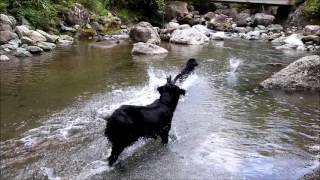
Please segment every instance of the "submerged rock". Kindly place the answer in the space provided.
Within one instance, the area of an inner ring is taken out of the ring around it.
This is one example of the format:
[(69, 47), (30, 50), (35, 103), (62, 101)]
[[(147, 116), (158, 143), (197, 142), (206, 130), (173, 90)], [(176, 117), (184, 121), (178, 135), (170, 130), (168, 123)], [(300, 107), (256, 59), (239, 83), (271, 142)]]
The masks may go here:
[(276, 73), (271, 77), (260, 83), (260, 87), (261, 86), (266, 89), (274, 89), (297, 90), (320, 90), (320, 56), (316, 55), (308, 56), (301, 58), (287, 66), (287, 67)]
[(157, 45), (151, 43), (147, 43), (139, 42), (140, 43), (135, 43), (134, 45), (131, 53), (134, 55), (150, 55), (165, 54), (169, 52), (165, 49)]
[(170, 42), (179, 44), (192, 45), (197, 45), (204, 44), (209, 42), (209, 38), (207, 36), (196, 29), (194, 28), (189, 28), (187, 29), (179, 30), (179, 29), (174, 31), (170, 39)]

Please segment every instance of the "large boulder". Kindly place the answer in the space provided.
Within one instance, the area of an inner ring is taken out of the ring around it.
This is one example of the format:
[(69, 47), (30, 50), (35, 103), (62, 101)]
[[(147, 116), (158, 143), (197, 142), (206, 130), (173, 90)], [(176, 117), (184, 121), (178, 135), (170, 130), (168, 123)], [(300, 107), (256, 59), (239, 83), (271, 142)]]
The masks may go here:
[(8, 24), (0, 23), (0, 31), (12, 31), (12, 27)]
[(320, 36), (320, 25), (309, 25), (305, 26), (304, 30), (304, 34), (307, 35), (315, 35)]
[(64, 16), (64, 20), (67, 24), (71, 26), (76, 25), (78, 25), (82, 26), (88, 24), (90, 20), (90, 12), (80, 4), (76, 3)]
[(24, 25), (20, 25), (22, 26), (17, 26), (15, 27), (15, 31), (18, 35), (21, 39), (23, 36), (28, 36), (31, 32), (31, 31), (28, 26)]
[(29, 38), (37, 42), (45, 42), (47, 40), (46, 37), (45, 37), (37, 31), (35, 31), (31, 30), (31, 31), (28, 35)]
[(10, 41), (10, 40), (18, 38), (18, 35), (10, 31), (0, 31), (0, 44), (4, 44)]
[(54, 35), (52, 35), (47, 33), (43, 31), (38, 29), (37, 31), (36, 29), (36, 31), (46, 38), (47, 41), (51, 43), (55, 43), (59, 37), (60, 36)]
[(266, 89), (274, 89), (297, 90), (320, 90), (320, 56), (316, 55), (311, 56), (307, 56), (299, 59), (280, 71), (276, 73), (271, 77), (260, 83), (261, 86)]
[(165, 15), (168, 20), (170, 20), (174, 18), (179, 19), (177, 18), (181, 18), (185, 16), (189, 13), (188, 8), (188, 4), (186, 2), (178, 1), (171, 1), (167, 2), (165, 10)]
[(238, 10), (234, 8), (229, 8), (225, 9), (219, 9), (214, 12), (218, 14), (223, 14), (234, 19), (236, 19), (238, 16)]
[(251, 21), (252, 21), (251, 18), (251, 17), (249, 13), (240, 13), (232, 20), (234, 20), (238, 27), (245, 27), (249, 25), (250, 25)]
[(276, 18), (272, 15), (265, 14), (263, 13), (256, 13), (254, 16), (253, 21), (254, 25), (257, 25), (255, 26), (260, 25), (268, 26), (272, 24), (273, 24), (273, 23), (275, 19)]
[(193, 45), (197, 45), (204, 44), (209, 42), (209, 38), (207, 36), (196, 29), (194, 28), (189, 28), (187, 29), (179, 30), (179, 29), (174, 31), (170, 39), (170, 42), (178, 44)]
[(301, 39), (302, 39), (302, 36), (298, 34), (293, 34), (287, 37), (286, 38), (284, 41), (287, 45), (288, 44), (298, 47), (299, 46), (304, 46), (304, 44)]
[(299, 28), (300, 29), (301, 29), (307, 25), (308, 23), (307, 17), (306, 19), (305, 16), (304, 10), (305, 8), (305, 3), (303, 3), (297, 7), (294, 11), (289, 14), (287, 22), (285, 24), (290, 27), (290, 26), (294, 26)]
[(21, 43), (23, 44), (32, 45), (36, 45), (36, 41), (35, 41), (30, 38), (26, 36), (25, 36), (21, 38)]
[(209, 37), (211, 32), (211, 30), (206, 27), (206, 26), (198, 24), (199, 25), (195, 25), (191, 27), (193, 28), (204, 34)]
[(13, 27), (15, 26), (17, 22), (16, 21), (14, 17), (8, 15), (2, 14), (0, 14), (0, 23), (3, 24), (7, 24)]
[(232, 25), (233, 23), (232, 18), (229, 18), (228, 16), (221, 14), (215, 14), (214, 16), (210, 16), (210, 18), (211, 18), (209, 22), (207, 22), (207, 27), (210, 29), (220, 31), (232, 31), (233, 29)]
[(140, 43), (135, 43), (133, 46), (132, 52), (130, 52), (134, 55), (154, 55), (165, 54), (169, 52), (165, 49), (157, 45), (151, 43), (147, 43), (139, 42)]
[(160, 44), (161, 41), (158, 33), (153, 27), (150, 23), (146, 22), (140, 22), (132, 27), (129, 34), (132, 39), (137, 42), (143, 42), (147, 43)]

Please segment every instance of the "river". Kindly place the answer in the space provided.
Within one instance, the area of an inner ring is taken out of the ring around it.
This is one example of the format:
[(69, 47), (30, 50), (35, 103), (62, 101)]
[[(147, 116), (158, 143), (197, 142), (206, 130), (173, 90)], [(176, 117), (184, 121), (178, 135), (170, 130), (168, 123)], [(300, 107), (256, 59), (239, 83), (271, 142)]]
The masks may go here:
[[(59, 48), (53, 52), (23, 60), (16, 59), (1, 64), (1, 179), (129, 179), (297, 179), (319, 165), (320, 149), (319, 143), (320, 123), (319, 117), (320, 95), (316, 92), (294, 93), (279, 91), (262, 91), (257, 84), (282, 68), (277, 66), (271, 66), (270, 63), (282, 63), (286, 65), (309, 53), (303, 52), (274, 50), (270, 44), (263, 42), (252, 42), (241, 40), (226, 40), (222, 42), (212, 42), (208, 45), (200, 46), (182, 46), (165, 43), (161, 45), (169, 50), (168, 56), (155, 56), (146, 58), (130, 56), (132, 45), (126, 42), (109, 49), (98, 48), (90, 42), (82, 41), (74, 46)], [(122, 104), (146, 105), (159, 97), (156, 88), (164, 83), (167, 75), (176, 75), (190, 57), (196, 58), (200, 65), (193, 74), (179, 86), (187, 90), (186, 96), (181, 98), (174, 116), (168, 145), (163, 146), (159, 140), (141, 139), (123, 152), (114, 167), (107, 167), (107, 158), (110, 153), (110, 145), (103, 133), (106, 124), (102, 117), (106, 116)]]

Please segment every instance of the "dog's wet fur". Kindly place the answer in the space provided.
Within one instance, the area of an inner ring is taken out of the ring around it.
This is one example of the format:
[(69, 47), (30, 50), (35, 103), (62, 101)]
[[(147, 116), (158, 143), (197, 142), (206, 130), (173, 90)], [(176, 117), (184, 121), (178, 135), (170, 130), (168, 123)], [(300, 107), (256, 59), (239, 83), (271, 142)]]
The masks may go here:
[(150, 105), (144, 106), (124, 105), (114, 111), (110, 117), (105, 118), (107, 122), (105, 133), (112, 145), (112, 152), (108, 159), (110, 167), (116, 162), (121, 152), (128, 146), (135, 142), (141, 137), (157, 138), (159, 135), (163, 144), (168, 143), (168, 136), (171, 126), (172, 118), (180, 97), (181, 95), (185, 95), (185, 90), (178, 87), (175, 83), (178, 79), (185, 79), (194, 69), (194, 67), (198, 65), (195, 59), (190, 59), (184, 69), (177, 75), (172, 82), (171, 77), (167, 78), (166, 84), (157, 88), (157, 89), (160, 94), (160, 98), (156, 100)]

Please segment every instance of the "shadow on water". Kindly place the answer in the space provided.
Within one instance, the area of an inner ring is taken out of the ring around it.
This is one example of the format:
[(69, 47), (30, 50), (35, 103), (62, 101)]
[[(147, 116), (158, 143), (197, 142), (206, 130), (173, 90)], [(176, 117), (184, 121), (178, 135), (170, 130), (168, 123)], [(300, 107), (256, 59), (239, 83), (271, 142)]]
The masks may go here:
[[(51, 53), (29, 59), (19, 60), (1, 64), (1, 179), (128, 179), (257, 179), (296, 179), (317, 165), (320, 151), (319, 140), (319, 93), (289, 93), (277, 91), (267, 92), (260, 90), (257, 84), (281, 68), (268, 66), (267, 63), (280, 63), (287, 64), (306, 54), (289, 54), (274, 50), (268, 43), (227, 40), (223, 42), (213, 42), (204, 46), (185, 46), (162, 43), (171, 52), (165, 57), (139, 58), (130, 56), (132, 45), (125, 43), (110, 49), (93, 48), (86, 42), (67, 48), (61, 48)], [(103, 135), (105, 122), (101, 117), (108, 115), (122, 104), (145, 105), (158, 98), (157, 87), (165, 82), (165, 76), (176, 74), (190, 56), (198, 59), (200, 66), (181, 86), (187, 90), (187, 95), (181, 99), (174, 116), (169, 144), (163, 147), (159, 141), (142, 139), (124, 151), (115, 167), (108, 167), (107, 158), (110, 153), (110, 144)]]

